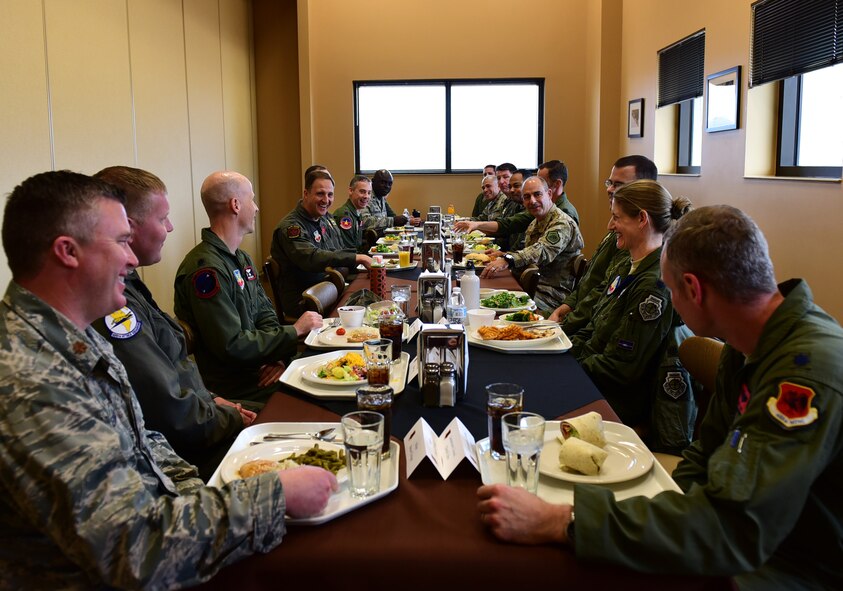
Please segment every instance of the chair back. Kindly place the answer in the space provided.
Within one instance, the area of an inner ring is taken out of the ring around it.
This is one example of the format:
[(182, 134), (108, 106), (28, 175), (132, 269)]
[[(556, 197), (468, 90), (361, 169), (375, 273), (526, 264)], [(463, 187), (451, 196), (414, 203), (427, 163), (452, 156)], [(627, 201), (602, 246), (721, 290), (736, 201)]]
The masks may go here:
[(589, 261), (581, 252), (575, 258), (573, 262), (572, 268), (574, 279), (574, 286), (576, 286), (587, 270)]
[(303, 303), (305, 311), (314, 311), (323, 316), (327, 316), (332, 312), (337, 303), (339, 294), (335, 285), (329, 281), (322, 281), (308, 288), (302, 292)]
[(363, 240), (364, 252), (368, 253), (371, 248), (376, 244), (379, 237), (377, 231), (371, 228), (364, 230), (363, 236)]
[(179, 324), (183, 332), (185, 339), (187, 354), (192, 355), (195, 351), (196, 342), (196, 338), (195, 333), (192, 327), (186, 322), (184, 320), (178, 319)]
[(298, 319), (286, 316), (283, 310), (280, 287), (279, 283), (280, 279), (281, 271), (279, 263), (271, 255), (266, 258), (263, 266), (265, 275), (270, 287), (272, 298), (278, 319), (281, 324), (291, 324)]
[(528, 294), (530, 298), (534, 297), (541, 276), (538, 268), (534, 266), (530, 266), (524, 270), (518, 280), (523, 290)]
[(699, 425), (707, 410), (708, 404), (716, 389), (716, 379), (720, 356), (723, 348), (723, 342), (712, 338), (697, 336), (690, 336), (681, 343), (678, 350), (680, 361), (697, 382), (702, 385), (702, 390), (696, 396), (698, 406), (697, 423), (697, 433)]
[(336, 287), (338, 294), (338, 298), (343, 294), (346, 288), (345, 275), (342, 271), (342, 269), (348, 270), (345, 268), (340, 269), (329, 266), (325, 269), (327, 276), (327, 280), (331, 282)]

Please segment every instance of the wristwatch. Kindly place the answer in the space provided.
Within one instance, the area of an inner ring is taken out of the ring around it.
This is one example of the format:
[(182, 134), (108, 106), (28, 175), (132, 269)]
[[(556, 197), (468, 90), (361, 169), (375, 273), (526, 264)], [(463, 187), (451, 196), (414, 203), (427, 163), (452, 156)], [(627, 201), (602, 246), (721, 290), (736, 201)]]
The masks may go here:
[(570, 520), (566, 530), (566, 534), (568, 539), (568, 542), (571, 547), (575, 547), (575, 514), (573, 508), (572, 508), (570, 516)]
[(509, 269), (513, 269), (515, 265), (515, 260), (512, 254), (506, 253), (503, 257), (505, 261), (506, 261), (509, 268)]

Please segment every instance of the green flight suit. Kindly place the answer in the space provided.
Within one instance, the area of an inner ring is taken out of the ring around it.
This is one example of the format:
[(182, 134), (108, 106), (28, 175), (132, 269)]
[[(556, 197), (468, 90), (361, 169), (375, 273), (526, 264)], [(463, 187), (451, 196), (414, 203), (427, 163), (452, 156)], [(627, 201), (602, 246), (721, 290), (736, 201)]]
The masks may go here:
[(195, 357), (205, 384), (210, 390), (224, 394), (227, 399), (253, 402), (250, 408), (259, 408), (277, 388), (274, 384), (264, 388), (258, 388), (260, 367), (268, 363), (288, 359), (296, 353), (298, 339), (294, 327), (279, 324), (274, 307), (261, 286), (257, 270), (248, 254), (241, 250), (231, 253), (227, 245), (207, 227), (202, 232), (202, 241), (187, 254), (177, 271), (175, 282), (175, 314), (194, 328), (196, 332)]
[(685, 451), (673, 477), (685, 493), (664, 492), (651, 499), (642, 496), (614, 502), (612, 490), (602, 487), (575, 484), (576, 536), (575, 550), (578, 557), (608, 561), (641, 571), (733, 575), (740, 589), (843, 589), (843, 404), (843, 330), (835, 320), (814, 304), (809, 286), (802, 280), (791, 280), (778, 286), (785, 298), (766, 323), (756, 349), (748, 358), (727, 344), (720, 360), (716, 391), (701, 426), (701, 436)]
[(571, 312), (565, 317), (563, 328), (568, 336), (572, 336), (587, 325), (591, 318), (593, 308), (608, 286), (608, 269), (629, 255), (617, 248), (615, 233), (610, 231), (601, 242), (589, 261), (587, 270), (574, 289), (563, 302), (571, 307)]
[(482, 212), (484, 208), (485, 204), (485, 196), (482, 191), (477, 195), (470, 217), (475, 220)]
[(628, 252), (626, 261), (616, 268), (608, 287), (595, 305), (592, 319), (586, 327), (571, 337), (573, 346), (572, 351), (586, 372), (625, 424), (635, 426), (649, 423), (653, 377), (665, 347), (668, 335), (674, 324), (674, 314), (668, 290), (661, 280), (659, 262), (661, 248), (657, 248), (640, 262), (634, 274), (629, 274), (631, 263)]
[(282, 308), (287, 315), (297, 316), (304, 312), (302, 304), (302, 292), (309, 287), (326, 279), (325, 270), (327, 266), (356, 268), (356, 249), (343, 249), (338, 225), (328, 213), (314, 221), (299, 202), (295, 209), (282, 219), (274, 231), (271, 246), (271, 254), (280, 266), (280, 284)]
[(333, 213), (334, 218), (339, 230), (339, 236), (343, 248), (353, 250), (359, 253), (363, 253), (363, 221), (360, 213), (349, 198), (344, 204)]

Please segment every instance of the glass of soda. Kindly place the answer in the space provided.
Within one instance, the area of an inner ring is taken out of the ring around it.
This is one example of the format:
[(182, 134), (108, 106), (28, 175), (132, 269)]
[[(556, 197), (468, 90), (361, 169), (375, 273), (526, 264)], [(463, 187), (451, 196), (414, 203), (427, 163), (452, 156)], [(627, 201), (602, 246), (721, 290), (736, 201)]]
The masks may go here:
[(393, 360), (400, 359), (402, 350), (403, 329), (404, 325), (404, 318), (403, 314), (386, 314), (379, 317), (379, 328), (381, 339), (389, 339), (392, 344), (391, 354)]
[(503, 443), (501, 421), (502, 416), (508, 413), (523, 411), (523, 398), (524, 390), (521, 385), (510, 383), (494, 383), (486, 386), (487, 396), (487, 413), (490, 450), (493, 459), (499, 460), (505, 457), (505, 449)]
[(381, 338), (368, 340), (363, 343), (363, 350), (367, 373), (367, 378), (369, 385), (388, 385), (390, 380), (390, 374), (392, 358), (392, 340)]
[(462, 233), (455, 233), (452, 242), (452, 254), (453, 264), (457, 265), (462, 264), (464, 251), (464, 241)]

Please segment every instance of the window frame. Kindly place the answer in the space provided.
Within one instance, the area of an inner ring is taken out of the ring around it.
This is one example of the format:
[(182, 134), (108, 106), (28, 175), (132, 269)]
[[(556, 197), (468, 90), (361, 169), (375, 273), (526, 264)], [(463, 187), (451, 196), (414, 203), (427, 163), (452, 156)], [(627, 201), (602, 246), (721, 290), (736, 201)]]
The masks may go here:
[(410, 169), (390, 170), (394, 174), (476, 174), (483, 171), (482, 166), (475, 169), (454, 169), (451, 165), (451, 90), (452, 86), (515, 85), (535, 84), (538, 88), (538, 122), (536, 154), (539, 165), (544, 159), (545, 78), (533, 77), (529, 78), (480, 78), (476, 79), (464, 78), (433, 79), (383, 80), (353, 80), (354, 146), (354, 165), (356, 174), (370, 174), (376, 170), (360, 169), (360, 124), (358, 98), (358, 89), (363, 86), (430, 86), (443, 85), (445, 89), (445, 169)]
[[(693, 102), (702, 97), (693, 97), (677, 103), (678, 108), (677, 113), (677, 139), (676, 174), (701, 174), (701, 166), (697, 166), (691, 165), (693, 149), (694, 125), (694, 107)], [(701, 126), (698, 133), (702, 134), (702, 127)]]

